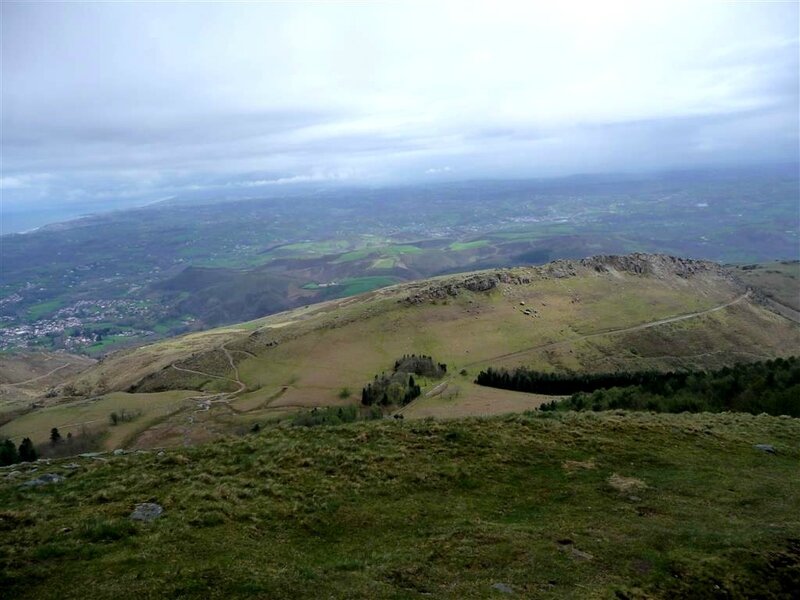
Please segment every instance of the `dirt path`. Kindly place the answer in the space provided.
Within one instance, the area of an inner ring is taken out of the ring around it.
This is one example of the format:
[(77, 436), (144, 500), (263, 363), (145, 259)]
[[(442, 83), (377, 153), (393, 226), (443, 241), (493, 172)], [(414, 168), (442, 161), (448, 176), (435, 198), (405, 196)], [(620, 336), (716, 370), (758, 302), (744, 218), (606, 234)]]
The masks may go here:
[(28, 384), (46, 378), (55, 373), (73, 364), (73, 363), (68, 362), (42, 375), (37, 376), (21, 382), (11, 383), (5, 385), (14, 386), (19, 386)]
[(246, 389), (246, 385), (241, 381), (238, 368), (235, 363), (235, 362), (231, 353), (228, 349), (225, 344), (222, 344), (221, 347), (227, 358), (230, 365), (234, 372), (235, 382), (239, 385), (239, 389), (232, 394), (235, 395), (242, 393)]
[(257, 358), (259, 357), (255, 354), (249, 351), (240, 349), (232, 349), (234, 350), (230, 350), (230, 352), (238, 352), (246, 355), (252, 358)]
[[(237, 384), (238, 389), (233, 392), (224, 392), (216, 394), (193, 396), (184, 400), (184, 402), (195, 402), (195, 408), (187, 417), (187, 425), (181, 428), (184, 446), (191, 445), (190, 435), (192, 427), (204, 427), (201, 421), (197, 422), (194, 415), (210, 411), (211, 407), (216, 404), (224, 405), (228, 410), (234, 413), (242, 412), (233, 407), (230, 403), (235, 397), (245, 391), (247, 386), (240, 378), (239, 372), (230, 350), (223, 344), (219, 347), (224, 353), (234, 374), (233, 378), (208, 373), (197, 370), (180, 367), (173, 362), (170, 366), (176, 370), (199, 375), (215, 379), (230, 381)], [(245, 355), (249, 353), (242, 351)]]
[(540, 351), (572, 344), (579, 341), (603, 336), (630, 333), (685, 320), (705, 315), (722, 310), (736, 304), (749, 297), (750, 292), (746, 292), (740, 296), (726, 303), (701, 311), (676, 316), (624, 328), (606, 330), (578, 336), (565, 340), (532, 346), (521, 350), (486, 358), (466, 364), (464, 368), (471, 367), (493, 361), (522, 356), (535, 351)]

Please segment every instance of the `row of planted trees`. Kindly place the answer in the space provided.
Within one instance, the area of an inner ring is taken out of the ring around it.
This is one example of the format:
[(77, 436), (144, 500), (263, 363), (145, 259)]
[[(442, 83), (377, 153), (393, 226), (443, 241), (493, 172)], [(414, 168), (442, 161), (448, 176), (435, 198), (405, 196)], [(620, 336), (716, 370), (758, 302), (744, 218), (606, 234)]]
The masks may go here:
[(658, 412), (718, 412), (727, 411), (800, 417), (800, 357), (788, 357), (752, 363), (743, 363), (710, 371), (696, 370), (674, 373), (643, 372), (587, 374), (573, 373), (541, 373), (524, 367), (509, 371), (502, 369), (488, 369), (478, 375), (475, 383), (506, 389), (543, 394), (571, 396), (567, 399), (555, 400), (542, 406), (541, 410), (607, 410), (612, 409), (644, 410)]
[(571, 372), (557, 373), (536, 371), (525, 367), (519, 367), (510, 371), (502, 368), (498, 369), (490, 368), (479, 373), (475, 381), (479, 385), (532, 393), (551, 395), (566, 395), (582, 392), (589, 392), (599, 389), (637, 385), (643, 385), (649, 388), (658, 388), (669, 382), (681, 385), (690, 374), (684, 372), (674, 373), (675, 372), (663, 373), (652, 371), (618, 372), (610, 373), (579, 373)]

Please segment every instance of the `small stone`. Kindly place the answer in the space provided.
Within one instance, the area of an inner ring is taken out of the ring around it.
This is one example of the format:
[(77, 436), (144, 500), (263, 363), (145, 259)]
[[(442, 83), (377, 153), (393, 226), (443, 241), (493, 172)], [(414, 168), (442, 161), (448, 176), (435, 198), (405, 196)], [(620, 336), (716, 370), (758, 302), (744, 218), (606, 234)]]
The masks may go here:
[(35, 487), (39, 486), (59, 483), (64, 481), (64, 477), (58, 474), (48, 473), (49, 474), (44, 474), (35, 479), (24, 482), (22, 485), (26, 487)]
[(163, 507), (155, 503), (148, 502), (137, 504), (134, 510), (130, 515), (130, 519), (139, 521), (150, 522), (160, 517), (164, 511)]
[(83, 453), (78, 455), (79, 457), (84, 458), (94, 458), (104, 453), (101, 452), (90, 452), (86, 453)]
[(776, 454), (777, 452), (774, 446), (773, 446), (769, 444), (755, 444), (753, 447), (758, 450), (771, 454)]
[(80, 464), (79, 466), (78, 464), (73, 462), (65, 465), (63, 465), (63, 468), (71, 470), (74, 470), (80, 468)]
[(21, 473), (23, 472), (16, 470), (9, 472), (5, 477), (9, 479), (17, 477), (23, 474)]
[(162, 450), (157, 453), (158, 458), (159, 457), (162, 457), (166, 455), (165, 451)]
[(126, 451), (123, 449), (118, 449), (120, 448), (113, 450), (113, 455), (116, 456), (120, 456), (126, 454)]
[(495, 583), (491, 586), (493, 589), (505, 594), (513, 594), (514, 592), (512, 588), (508, 584), (497, 582), (499, 583)]
[(578, 549), (573, 546), (570, 549), (572, 555), (576, 560), (583, 561), (591, 561), (594, 557), (590, 553), (584, 552)]

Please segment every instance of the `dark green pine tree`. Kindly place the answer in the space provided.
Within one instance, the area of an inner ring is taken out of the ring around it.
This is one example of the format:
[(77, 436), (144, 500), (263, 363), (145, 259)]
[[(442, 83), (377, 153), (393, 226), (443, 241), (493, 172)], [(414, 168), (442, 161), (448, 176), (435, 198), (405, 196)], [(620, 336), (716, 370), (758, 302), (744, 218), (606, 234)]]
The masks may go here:
[(61, 436), (57, 428), (53, 427), (50, 434), (50, 439), (51, 445), (55, 446), (56, 445), (61, 441)]
[(37, 460), (38, 455), (34, 446), (30, 438), (25, 437), (20, 444), (18, 451), (19, 460), (23, 462), (31, 462)]
[(17, 449), (13, 442), (7, 439), (0, 443), (0, 466), (7, 466), (16, 463), (19, 459)]

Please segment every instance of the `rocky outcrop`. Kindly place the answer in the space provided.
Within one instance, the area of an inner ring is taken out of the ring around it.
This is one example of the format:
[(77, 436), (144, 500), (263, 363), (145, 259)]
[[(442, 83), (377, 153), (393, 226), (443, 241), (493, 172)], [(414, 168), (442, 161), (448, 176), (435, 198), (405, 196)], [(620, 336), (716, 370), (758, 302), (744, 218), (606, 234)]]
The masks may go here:
[(538, 280), (557, 279), (574, 277), (586, 272), (608, 273), (612, 272), (663, 278), (676, 276), (686, 278), (698, 275), (710, 274), (734, 280), (734, 276), (717, 263), (657, 254), (635, 253), (627, 255), (603, 255), (577, 260), (557, 260), (542, 266), (537, 266), (495, 270), (437, 280), (413, 287), (406, 299), (407, 303), (416, 304), (454, 297), (463, 291), (478, 292), (488, 292), (502, 285), (517, 285), (528, 284)]
[(514, 277), (502, 271), (473, 274), (464, 278), (455, 278), (430, 284), (412, 294), (407, 297), (407, 302), (414, 304), (436, 300), (441, 300), (458, 295), (461, 291), (480, 292), (487, 292), (494, 289), (501, 283), (528, 283), (529, 281)]
[(580, 260), (580, 265), (598, 272), (607, 272), (614, 271), (640, 275), (648, 275), (662, 277), (674, 275), (685, 278), (699, 274), (712, 274), (725, 276), (729, 274), (720, 264), (708, 261), (689, 259), (667, 255), (657, 254), (634, 253), (627, 255), (600, 255)]

